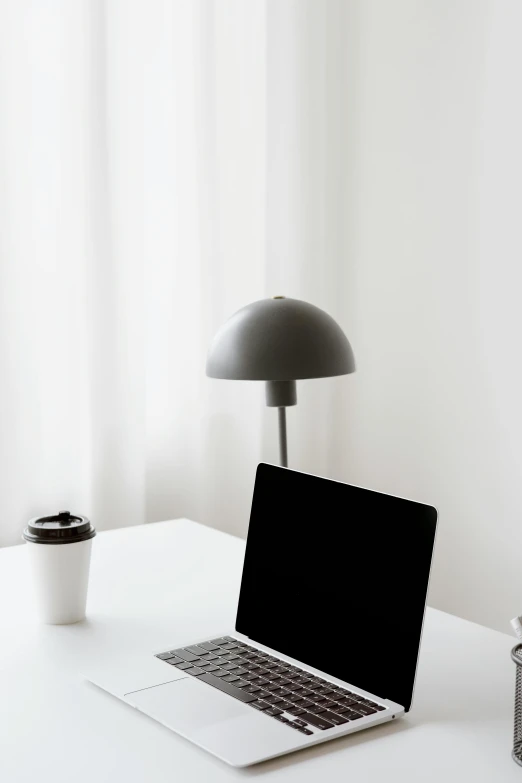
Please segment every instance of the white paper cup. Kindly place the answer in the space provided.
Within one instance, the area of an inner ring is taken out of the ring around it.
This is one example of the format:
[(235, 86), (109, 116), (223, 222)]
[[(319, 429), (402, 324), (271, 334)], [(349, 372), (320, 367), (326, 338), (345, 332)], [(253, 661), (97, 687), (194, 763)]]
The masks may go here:
[(30, 521), (24, 533), (28, 553), (30, 560), (36, 601), (42, 622), (50, 624), (67, 624), (77, 622), (85, 618), (92, 542), (95, 531), (88, 519), (84, 517), (70, 515), (69, 512), (61, 512), (56, 516), (36, 518)]

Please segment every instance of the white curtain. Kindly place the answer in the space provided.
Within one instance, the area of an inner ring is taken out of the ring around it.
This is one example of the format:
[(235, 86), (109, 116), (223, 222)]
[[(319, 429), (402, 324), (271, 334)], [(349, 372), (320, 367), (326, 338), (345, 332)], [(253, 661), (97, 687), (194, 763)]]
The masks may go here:
[[(184, 516), (245, 535), (255, 469), (260, 460), (278, 461), (275, 414), (265, 409), (263, 384), (211, 381), (204, 376), (206, 349), (217, 327), (238, 308), (254, 300), (277, 293), (304, 298), (328, 309), (350, 331), (349, 308), (342, 290), (343, 178), (336, 173), (343, 127), (328, 137), (330, 125), (346, 121), (338, 100), (328, 109), (325, 87), (340, 98), (347, 80), (330, 81), (326, 16), (317, 3), (268, 3), (264, 0), (13, 0), (0, 6), (0, 242), (1, 263), (0, 396), (2, 404), (0, 544), (16, 543), (27, 518), (63, 507), (86, 513), (100, 529)], [(300, 384), (300, 408), (289, 413), (290, 458), (294, 466), (328, 473), (328, 456), (336, 450), (336, 414), (329, 402), (335, 389), (347, 390), (346, 380)], [(324, 6), (329, 13), (343, 7), (337, 3)]]
[[(520, 507), (522, 374), (519, 369), (522, 131), (520, 82), (522, 5), (514, 0), (13, 0), (0, 4), (0, 544), (16, 543), (27, 517), (66, 506), (89, 515), (99, 529), (186, 515), (235, 533), (245, 534), (255, 466), (259, 460), (277, 461), (276, 422), (264, 405), (263, 385), (210, 380), (204, 374), (206, 348), (215, 330), (236, 309), (257, 298), (280, 293), (313, 301), (337, 318), (353, 344), (359, 371), (351, 377), (299, 383), (297, 407), (288, 414), (291, 466), (437, 504), (441, 513), (432, 603), (496, 627), (520, 611)], [(318, 520), (318, 524), (348, 524), (349, 513)]]
[(264, 193), (265, 35), (264, 3), (112, 0), (18, 0), (0, 5), (0, 231), (1, 273), (0, 387), (2, 418), (0, 544), (17, 543), (26, 518), (64, 506), (88, 514), (99, 529), (187, 515), (235, 531), (244, 531), (255, 464), (261, 453), (262, 398), (259, 386), (211, 382), (204, 376), (207, 344), (220, 323), (241, 306), (265, 295)]

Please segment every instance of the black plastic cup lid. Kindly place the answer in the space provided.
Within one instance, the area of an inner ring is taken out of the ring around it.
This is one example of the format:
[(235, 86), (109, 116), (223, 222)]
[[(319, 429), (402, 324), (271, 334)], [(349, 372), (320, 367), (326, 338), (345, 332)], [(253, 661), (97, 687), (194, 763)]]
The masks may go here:
[(33, 518), (29, 522), (23, 533), (23, 538), (27, 541), (46, 544), (64, 544), (84, 541), (93, 538), (96, 534), (95, 529), (88, 518), (78, 515), (74, 515), (67, 511), (60, 511), (57, 515)]

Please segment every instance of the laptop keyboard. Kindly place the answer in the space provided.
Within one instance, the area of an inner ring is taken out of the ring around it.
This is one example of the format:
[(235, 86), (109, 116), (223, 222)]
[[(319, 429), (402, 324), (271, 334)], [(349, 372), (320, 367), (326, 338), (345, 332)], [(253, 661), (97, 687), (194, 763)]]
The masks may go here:
[(384, 706), (336, 685), (229, 636), (225, 636), (195, 645), (160, 653), (156, 657), (241, 701), (250, 706), (302, 733), (308, 735), (354, 721), (386, 709)]

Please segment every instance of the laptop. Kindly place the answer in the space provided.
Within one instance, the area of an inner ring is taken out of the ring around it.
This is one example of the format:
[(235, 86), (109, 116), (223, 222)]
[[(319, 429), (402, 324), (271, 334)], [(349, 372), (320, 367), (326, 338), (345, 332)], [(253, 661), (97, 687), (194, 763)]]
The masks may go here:
[(438, 513), (433, 506), (268, 464), (260, 464), (257, 469), (235, 629), (153, 651), (126, 664), (119, 659), (117, 668), (99, 660), (97, 670), (87, 675), (88, 679), (230, 765), (243, 767), (399, 718), (411, 709)]

